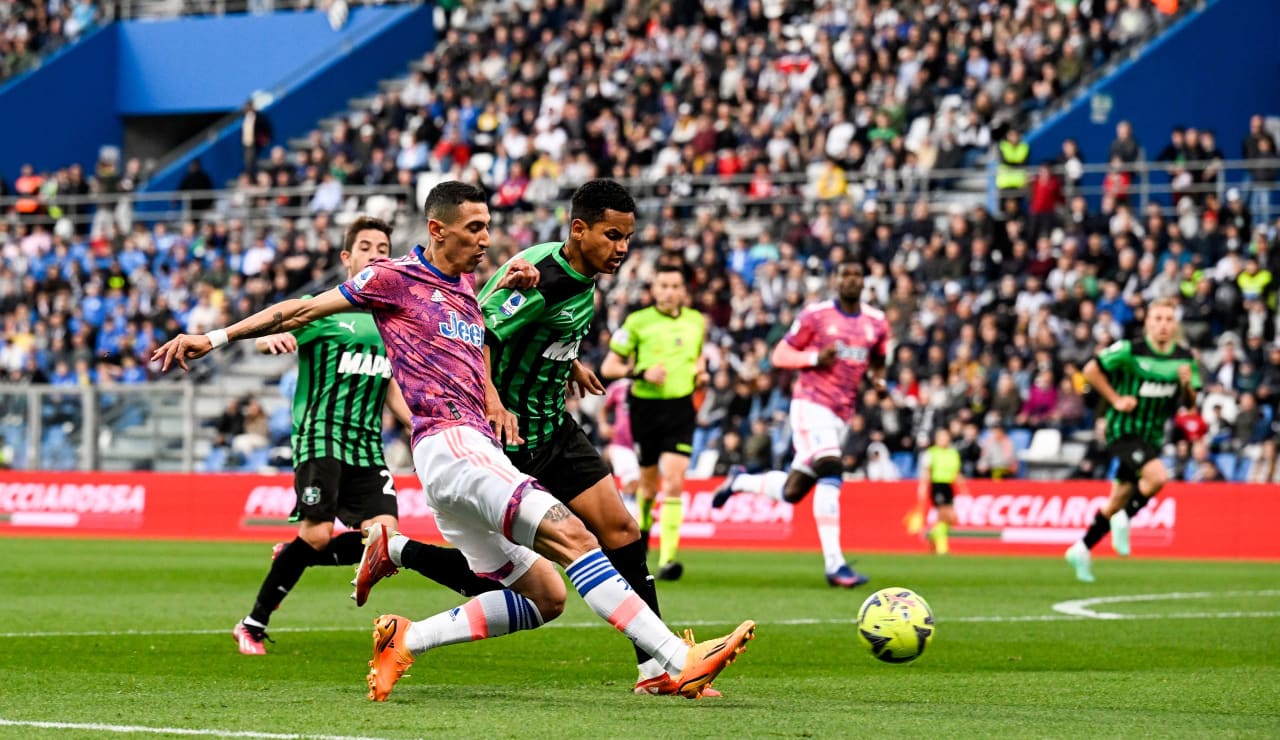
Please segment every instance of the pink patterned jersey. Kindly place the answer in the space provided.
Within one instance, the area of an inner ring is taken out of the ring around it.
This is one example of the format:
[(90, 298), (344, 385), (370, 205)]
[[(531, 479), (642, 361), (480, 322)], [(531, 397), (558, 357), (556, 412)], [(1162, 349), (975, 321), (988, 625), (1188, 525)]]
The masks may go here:
[(395, 259), (379, 258), (338, 288), (354, 306), (370, 311), (384, 342), (393, 374), (413, 415), (413, 442), (452, 426), (467, 425), (493, 438), (483, 405), (484, 363), (483, 359), (484, 321), (474, 291), (474, 274), (451, 279), (428, 262), (419, 245), (406, 256)]
[(630, 380), (623, 378), (615, 381), (608, 386), (604, 402), (604, 406), (612, 416), (613, 434), (609, 444), (618, 445), (624, 447), (632, 447), (634, 443), (631, 431), (629, 413), (628, 397), (630, 386)]
[(851, 315), (842, 311), (833, 299), (805, 306), (783, 340), (799, 351), (818, 352), (831, 345), (837, 346), (837, 361), (830, 367), (812, 367), (800, 369), (793, 391), (793, 398), (810, 401), (830, 409), (842, 419), (849, 419), (854, 412), (861, 382), (870, 365), (869, 360), (873, 355), (881, 356), (885, 354), (889, 337), (889, 327), (882, 311), (863, 304), (860, 313)]

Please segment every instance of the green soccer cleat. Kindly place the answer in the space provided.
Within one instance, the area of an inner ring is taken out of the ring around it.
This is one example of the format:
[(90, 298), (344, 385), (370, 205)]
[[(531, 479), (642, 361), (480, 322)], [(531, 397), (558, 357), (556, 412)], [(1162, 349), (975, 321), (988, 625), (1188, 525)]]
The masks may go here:
[(1096, 580), (1091, 572), (1091, 556), (1088, 548), (1081, 542), (1076, 542), (1065, 552), (1065, 559), (1075, 570), (1077, 579), (1082, 582), (1091, 583)]
[(1122, 509), (1110, 517), (1111, 537), (1112, 546), (1118, 555), (1126, 557), (1130, 555), (1130, 520), (1126, 511)]

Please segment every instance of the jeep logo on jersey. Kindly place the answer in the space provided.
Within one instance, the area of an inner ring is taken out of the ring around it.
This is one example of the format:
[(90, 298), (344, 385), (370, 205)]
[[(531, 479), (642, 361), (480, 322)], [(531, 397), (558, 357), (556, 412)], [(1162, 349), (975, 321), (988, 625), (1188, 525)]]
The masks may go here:
[(499, 312), (505, 316), (511, 317), (525, 303), (525, 299), (523, 295), (519, 293), (512, 293), (504, 303), (499, 308)]
[(449, 311), (449, 321), (439, 323), (439, 328), (442, 335), (447, 338), (468, 343), (477, 347), (482, 347), (484, 340), (484, 327), (479, 324), (474, 324), (459, 318), (456, 312)]
[(385, 357), (371, 353), (344, 351), (340, 359), (337, 371), (338, 375), (353, 374), (369, 376), (381, 376), (385, 378), (391, 378), (391, 364)]
[(553, 361), (564, 362), (572, 361), (578, 357), (578, 352), (580, 344), (580, 340), (576, 340), (571, 342), (558, 341), (552, 344), (543, 352), (542, 357)]
[(837, 341), (836, 346), (837, 352), (837, 357), (842, 360), (854, 362), (863, 362), (867, 361), (868, 353), (865, 347), (850, 346)]
[(1137, 396), (1145, 398), (1170, 398), (1174, 396), (1178, 388), (1177, 384), (1171, 383), (1165, 383), (1150, 381), (1145, 381), (1140, 385)]

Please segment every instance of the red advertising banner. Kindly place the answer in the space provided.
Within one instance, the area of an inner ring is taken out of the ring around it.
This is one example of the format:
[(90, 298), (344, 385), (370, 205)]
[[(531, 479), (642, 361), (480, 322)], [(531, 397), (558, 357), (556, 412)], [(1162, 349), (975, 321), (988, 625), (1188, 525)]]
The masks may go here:
[[(0, 535), (39, 535), (208, 540), (280, 540), (292, 537), (295, 527), (286, 521), (296, 501), (291, 476), (154, 474), (148, 473), (53, 473), (0, 471)], [(1134, 553), (1156, 556), (1280, 559), (1280, 538), (1274, 537), (1272, 523), (1280, 517), (1280, 487), (1236, 484), (1171, 484), (1134, 519), (1132, 537)], [(1057, 554), (1080, 536), (1110, 491), (1105, 482), (971, 481), (969, 494), (955, 497), (959, 524), (951, 533), (954, 553)], [(818, 550), (818, 544), (811, 506), (807, 501), (795, 506), (745, 494), (734, 496), (723, 509), (711, 508), (711, 493), (718, 480), (688, 482), (681, 545), (689, 547)], [(906, 534), (902, 521), (915, 501), (915, 482), (882, 483), (850, 482), (844, 486), (840, 509), (846, 551), (908, 552), (925, 550), (922, 538)], [(402, 531), (429, 542), (441, 539), (416, 477), (396, 478)]]

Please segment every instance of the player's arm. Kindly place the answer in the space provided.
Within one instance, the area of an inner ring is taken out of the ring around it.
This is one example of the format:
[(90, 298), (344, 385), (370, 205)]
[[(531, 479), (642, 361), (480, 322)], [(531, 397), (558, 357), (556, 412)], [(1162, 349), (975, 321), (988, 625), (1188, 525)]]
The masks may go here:
[(812, 348), (816, 334), (810, 312), (805, 312), (796, 318), (783, 340), (778, 343), (771, 354), (771, 362), (776, 368), (791, 369), (802, 369), (831, 366), (835, 363), (837, 350), (834, 344), (820, 350)]
[(298, 342), (294, 335), (286, 332), (255, 338), (255, 349), (262, 354), (288, 354), (298, 350)]
[(310, 299), (289, 299), (268, 307), (224, 329), (218, 329), (202, 335), (179, 334), (154, 351), (150, 360), (161, 362), (161, 372), (167, 371), (174, 362), (187, 371), (186, 360), (198, 359), (218, 347), (233, 341), (262, 337), (299, 328), (323, 317), (351, 309), (352, 304), (337, 287)]
[(1126, 366), (1130, 356), (1130, 343), (1122, 340), (1105, 349), (1096, 357), (1089, 360), (1082, 371), (1086, 380), (1103, 398), (1111, 407), (1123, 414), (1131, 411), (1137, 406), (1137, 399), (1131, 396), (1120, 396), (1107, 376), (1107, 371), (1113, 371)]
[(405, 399), (401, 388), (393, 378), (389, 383), (385, 400), (385, 406), (390, 410), (397, 420), (403, 427), (412, 432), (413, 426), (412, 414)]
[(643, 370), (637, 367), (637, 356), (638, 338), (632, 324), (631, 317), (628, 318), (610, 340), (609, 351), (601, 366), (601, 374), (605, 380), (610, 381), (628, 377), (637, 378), (643, 378)]
[(585, 398), (588, 394), (595, 395), (605, 395), (606, 389), (598, 376), (587, 366), (576, 359), (572, 362), (569, 378), (566, 382), (566, 390), (570, 397)]
[(500, 394), (492, 380), (491, 345), (487, 341), (483, 348), (484, 364), (484, 395), (487, 420), (500, 440), (506, 444), (520, 444), (524, 441), (518, 434), (519, 421), (515, 414), (506, 409)]
[(771, 355), (771, 362), (775, 367), (787, 369), (800, 369), (832, 366), (836, 359), (837, 349), (833, 344), (820, 350), (801, 350), (792, 345), (789, 340), (785, 339), (776, 345)]
[(1190, 408), (1195, 408), (1199, 389), (1201, 385), (1198, 369), (1198, 364), (1193, 361), (1179, 366), (1178, 371), (1178, 377), (1181, 388), (1183, 405)]

